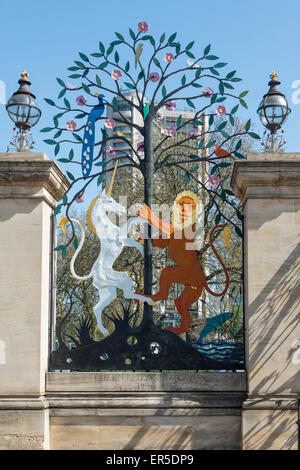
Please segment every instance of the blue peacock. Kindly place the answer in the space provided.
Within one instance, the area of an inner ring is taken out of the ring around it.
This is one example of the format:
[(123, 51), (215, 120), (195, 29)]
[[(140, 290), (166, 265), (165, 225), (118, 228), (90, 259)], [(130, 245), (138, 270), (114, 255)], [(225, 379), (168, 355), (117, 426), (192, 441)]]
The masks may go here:
[(83, 141), (82, 152), (81, 165), (82, 169), (82, 173), (84, 177), (88, 177), (91, 171), (93, 163), (93, 157), (95, 137), (95, 124), (96, 120), (100, 118), (104, 112), (104, 106), (105, 106), (103, 101), (104, 95), (100, 94), (101, 95), (97, 95), (99, 102), (91, 111), (88, 117), (84, 132)]

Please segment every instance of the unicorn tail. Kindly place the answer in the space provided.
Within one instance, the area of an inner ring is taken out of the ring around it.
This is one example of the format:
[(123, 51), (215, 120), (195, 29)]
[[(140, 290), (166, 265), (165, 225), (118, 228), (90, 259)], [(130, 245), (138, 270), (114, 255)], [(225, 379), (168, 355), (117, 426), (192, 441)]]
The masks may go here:
[(73, 277), (78, 280), (83, 281), (91, 278), (93, 274), (92, 271), (86, 276), (81, 277), (76, 274), (74, 268), (74, 264), (78, 254), (80, 251), (83, 245), (85, 239), (85, 235), (84, 228), (82, 224), (79, 220), (71, 218), (70, 221), (75, 222), (79, 225), (81, 232), (81, 238), (78, 246), (71, 260), (70, 265), (70, 270)]

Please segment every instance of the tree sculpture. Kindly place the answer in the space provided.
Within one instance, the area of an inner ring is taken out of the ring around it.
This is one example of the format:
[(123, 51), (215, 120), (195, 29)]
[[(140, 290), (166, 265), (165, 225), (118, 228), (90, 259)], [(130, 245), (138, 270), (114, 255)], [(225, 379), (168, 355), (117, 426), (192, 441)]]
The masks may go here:
[[(236, 159), (246, 158), (240, 153), (243, 136), (248, 135), (255, 139), (260, 137), (250, 130), (251, 124), (250, 118), (242, 131), (228, 134), (228, 125), (234, 126), (236, 113), (240, 105), (247, 108), (244, 98), (249, 91), (235, 92), (233, 87), (242, 80), (236, 77), (236, 71), (230, 71), (222, 76), (221, 72), (227, 64), (211, 53), (211, 45), (206, 46), (201, 54), (193, 53), (194, 41), (184, 46), (177, 40), (177, 32), (167, 37), (164, 32), (157, 41), (148, 32), (149, 26), (143, 21), (138, 24), (137, 31), (129, 30), (129, 39), (116, 31), (116, 37), (107, 48), (99, 41), (99, 51), (87, 55), (79, 52), (80, 58), (68, 70), (72, 72), (68, 78), (78, 81), (78, 85), (70, 84), (60, 78), (56, 79), (62, 88), (58, 96), (61, 104), (47, 98), (46, 102), (60, 111), (53, 118), (53, 126), (42, 129), (42, 133), (54, 131), (54, 137), (44, 141), (53, 146), (55, 156), (66, 149), (66, 145), (70, 145), (69, 158), (57, 158), (62, 162), (81, 170), (81, 175), (75, 177), (71, 171), (66, 171), (76, 195), (70, 198), (66, 194), (55, 210), (55, 215), (66, 209), (61, 221), (61, 228), (69, 221), (72, 227), (72, 234), (66, 244), (55, 247), (65, 256), (71, 244), (77, 249), (78, 243), (69, 212), (74, 202), (82, 202), (87, 187), (93, 184), (99, 186), (103, 181), (103, 176), (114, 169), (110, 162), (119, 161), (119, 167), (133, 168), (141, 173), (144, 181), (144, 204), (151, 209), (153, 201), (153, 178), (156, 173), (166, 168), (175, 168), (186, 180), (187, 185), (196, 184), (206, 193), (210, 206), (214, 208), (214, 226), (233, 228), (237, 236), (243, 237), (238, 221), (242, 221), (242, 215), (233, 201), (233, 193), (222, 185), (221, 172), (223, 168), (230, 167)], [(174, 126), (165, 126), (159, 142), (153, 142), (153, 127), (161, 109), (176, 110), (182, 102), (194, 113), (188, 121), (179, 115)], [(123, 133), (118, 133), (117, 139), (126, 143), (131, 151), (117, 156), (112, 141), (117, 138), (111, 132), (120, 122), (140, 133), (140, 142), (136, 147)], [(144, 242), (144, 294), (152, 296), (152, 256), (151, 227), (149, 223), (147, 237)], [(128, 118), (118, 105), (120, 98), (141, 116), (140, 124)], [(144, 303), (143, 325), (149, 326), (153, 324), (151, 303)], [(228, 219), (224, 206), (225, 201), (235, 212), (237, 217)], [(191, 131), (180, 139), (174, 138), (189, 123), (192, 127)], [(229, 154), (225, 147), (233, 138), (237, 142), (234, 150)], [(117, 112), (119, 117), (115, 120), (106, 116), (108, 107)], [(207, 175), (199, 177), (199, 165), (206, 163)], [(130, 101), (123, 86), (135, 93), (136, 100)], [(216, 116), (223, 118), (218, 126), (214, 126)], [(182, 158), (178, 157), (178, 149), (182, 149)], [(209, 127), (204, 124), (207, 119)], [(76, 144), (80, 150), (75, 151)], [(224, 101), (232, 103), (224, 105)]]

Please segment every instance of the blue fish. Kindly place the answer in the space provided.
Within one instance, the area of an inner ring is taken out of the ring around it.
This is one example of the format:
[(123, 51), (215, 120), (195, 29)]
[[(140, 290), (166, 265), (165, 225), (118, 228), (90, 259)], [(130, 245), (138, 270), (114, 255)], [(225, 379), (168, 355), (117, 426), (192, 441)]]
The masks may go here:
[(210, 333), (214, 331), (215, 331), (227, 321), (231, 319), (233, 317), (233, 313), (231, 312), (225, 312), (220, 314), (213, 317), (209, 318), (206, 319), (206, 324), (202, 331), (201, 330), (200, 336), (196, 343), (194, 344), (202, 344), (204, 338)]
[(96, 120), (102, 116), (104, 112), (104, 106), (105, 106), (103, 101), (104, 95), (98, 95), (99, 104), (94, 107), (91, 111), (88, 117), (84, 132), (83, 140), (82, 153), (81, 164), (83, 177), (88, 177), (92, 169), (93, 161), (93, 157), (95, 138), (95, 124)]

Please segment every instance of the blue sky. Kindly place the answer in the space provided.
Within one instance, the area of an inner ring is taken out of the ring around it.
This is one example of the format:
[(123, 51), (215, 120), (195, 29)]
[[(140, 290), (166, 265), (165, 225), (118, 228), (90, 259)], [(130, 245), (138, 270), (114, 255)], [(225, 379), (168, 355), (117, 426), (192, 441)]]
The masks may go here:
[[(37, 101), (43, 113), (40, 123), (33, 129), (36, 151), (44, 151), (53, 159), (53, 148), (44, 143), (45, 134), (41, 134), (38, 130), (50, 124), (53, 111), (44, 101), (44, 97), (56, 99), (60, 89), (55, 77), (66, 79), (70, 72), (66, 70), (78, 56), (78, 51), (89, 53), (97, 51), (99, 39), (106, 45), (114, 39), (114, 31), (128, 35), (128, 26), (135, 30), (138, 22), (144, 20), (149, 24), (149, 33), (156, 37), (165, 32), (169, 34), (177, 31), (179, 39), (184, 45), (193, 40), (201, 52), (207, 44), (212, 43), (212, 52), (229, 64), (225, 71), (237, 70), (237, 76), (243, 78), (239, 91), (250, 90), (246, 100), (249, 107), (240, 114), (241, 119), (251, 118), (256, 132), (262, 135), (262, 128), (257, 117), (256, 110), (261, 97), (267, 90), (268, 77), (272, 70), (276, 70), (282, 83), (280, 87), (288, 99), (292, 112), (286, 125), (287, 151), (300, 151), (299, 131), (300, 105), (292, 103), (292, 83), (300, 78), (298, 54), (299, 34), (300, 2), (295, 0), (287, 0), (283, 3), (266, 0), (243, 2), (239, 0), (220, 0), (183, 2), (178, 0), (165, 0), (139, 1), (135, 0), (95, 1), (82, 2), (78, 0), (42, 2), (27, 0), (25, 8), (23, 1), (1, 0), (0, 55), (0, 78), (6, 85), (7, 99), (16, 89), (20, 73), (24, 68), (29, 72), (33, 91), (37, 96)], [(5, 112), (5, 106), (0, 104), (0, 151), (5, 151), (13, 125)]]

